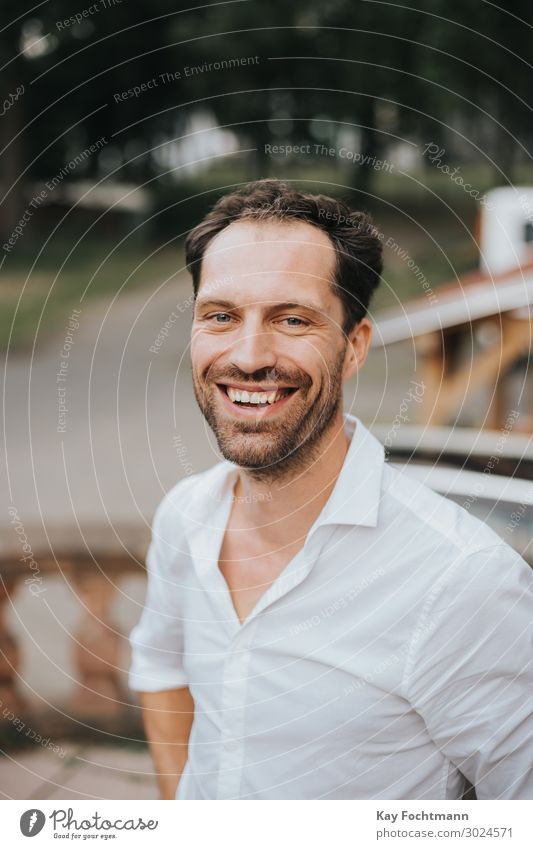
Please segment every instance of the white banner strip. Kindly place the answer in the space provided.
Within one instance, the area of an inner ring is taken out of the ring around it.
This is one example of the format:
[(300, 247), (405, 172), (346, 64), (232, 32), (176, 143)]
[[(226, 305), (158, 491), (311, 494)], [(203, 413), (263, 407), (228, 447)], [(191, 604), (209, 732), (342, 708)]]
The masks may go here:
[[(528, 801), (427, 802), (411, 801), (155, 801), (78, 801), (38, 800), (34, 802), (9, 800), (1, 802), (2, 845), (10, 849), (21, 846), (56, 847), (67, 841), (81, 845), (150, 846), (160, 845), (193, 849), (204, 847), (240, 849), (284, 849), (289, 846), (311, 849), (366, 849), (370, 847), (394, 847), (398, 849), (439, 849), (465, 847), (531, 849), (533, 803)], [(35, 844), (27, 843), (32, 836), (36, 838)]]

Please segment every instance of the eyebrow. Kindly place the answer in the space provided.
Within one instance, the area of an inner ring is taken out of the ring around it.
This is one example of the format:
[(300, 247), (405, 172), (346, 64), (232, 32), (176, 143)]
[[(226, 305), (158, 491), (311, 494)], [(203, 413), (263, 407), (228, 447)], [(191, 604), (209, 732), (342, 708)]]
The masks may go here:
[[(312, 303), (300, 302), (282, 302), (269, 305), (267, 310), (271, 311), (283, 309), (307, 309), (316, 313), (323, 314), (325, 310)], [(223, 300), (207, 298), (208, 299), (200, 299), (196, 301), (196, 307), (200, 309), (210, 305), (221, 307), (228, 309), (233, 309), (238, 308), (237, 304), (227, 300)]]

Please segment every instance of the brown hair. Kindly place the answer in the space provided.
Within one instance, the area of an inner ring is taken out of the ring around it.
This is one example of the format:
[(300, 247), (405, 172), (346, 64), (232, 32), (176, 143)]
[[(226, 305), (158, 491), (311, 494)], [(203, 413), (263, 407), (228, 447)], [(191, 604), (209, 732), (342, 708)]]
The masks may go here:
[(332, 283), (334, 292), (342, 301), (345, 315), (343, 329), (346, 334), (365, 316), (373, 293), (379, 283), (382, 270), (382, 244), (380, 235), (368, 213), (353, 211), (343, 202), (324, 195), (316, 195), (299, 192), (286, 183), (275, 179), (264, 179), (246, 184), (243, 188), (221, 197), (203, 220), (189, 232), (185, 242), (186, 264), (192, 276), (194, 296), (198, 294), (202, 261), (206, 248), (214, 237), (236, 220), (291, 220), (300, 220), (314, 225), (327, 234), (333, 244), (336, 255), (336, 267)]

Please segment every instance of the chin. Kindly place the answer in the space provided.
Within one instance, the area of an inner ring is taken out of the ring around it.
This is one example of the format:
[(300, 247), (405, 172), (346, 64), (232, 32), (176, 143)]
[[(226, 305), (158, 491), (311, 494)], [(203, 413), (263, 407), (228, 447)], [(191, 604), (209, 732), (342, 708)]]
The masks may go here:
[[(253, 442), (257, 443), (258, 439), (261, 439), (261, 434), (255, 435), (251, 434), (246, 436), (240, 435), (227, 440), (222, 439), (218, 441), (219, 448), (225, 459), (243, 468), (250, 469), (265, 470), (279, 463), (283, 463), (283, 456), (278, 452), (268, 453), (258, 445), (249, 444)], [(236, 445), (237, 442), (244, 442), (245, 444)]]

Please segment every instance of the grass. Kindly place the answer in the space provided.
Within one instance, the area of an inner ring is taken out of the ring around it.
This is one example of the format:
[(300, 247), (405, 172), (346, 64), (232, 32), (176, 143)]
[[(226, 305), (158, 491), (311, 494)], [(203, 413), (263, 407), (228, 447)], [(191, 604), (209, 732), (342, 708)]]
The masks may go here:
[(119, 291), (128, 292), (141, 287), (148, 287), (177, 273), (183, 267), (183, 254), (180, 247), (160, 249), (148, 259), (154, 248), (142, 242), (136, 245), (131, 244), (115, 249), (116, 241), (94, 240), (86, 243), (65, 262), (73, 243), (59, 241), (32, 267), (34, 256), (26, 254), (13, 262), (5, 262), (0, 279), (0, 350), (23, 351), (45, 340), (57, 325), (67, 317), (73, 308), (88, 300), (113, 295)]

